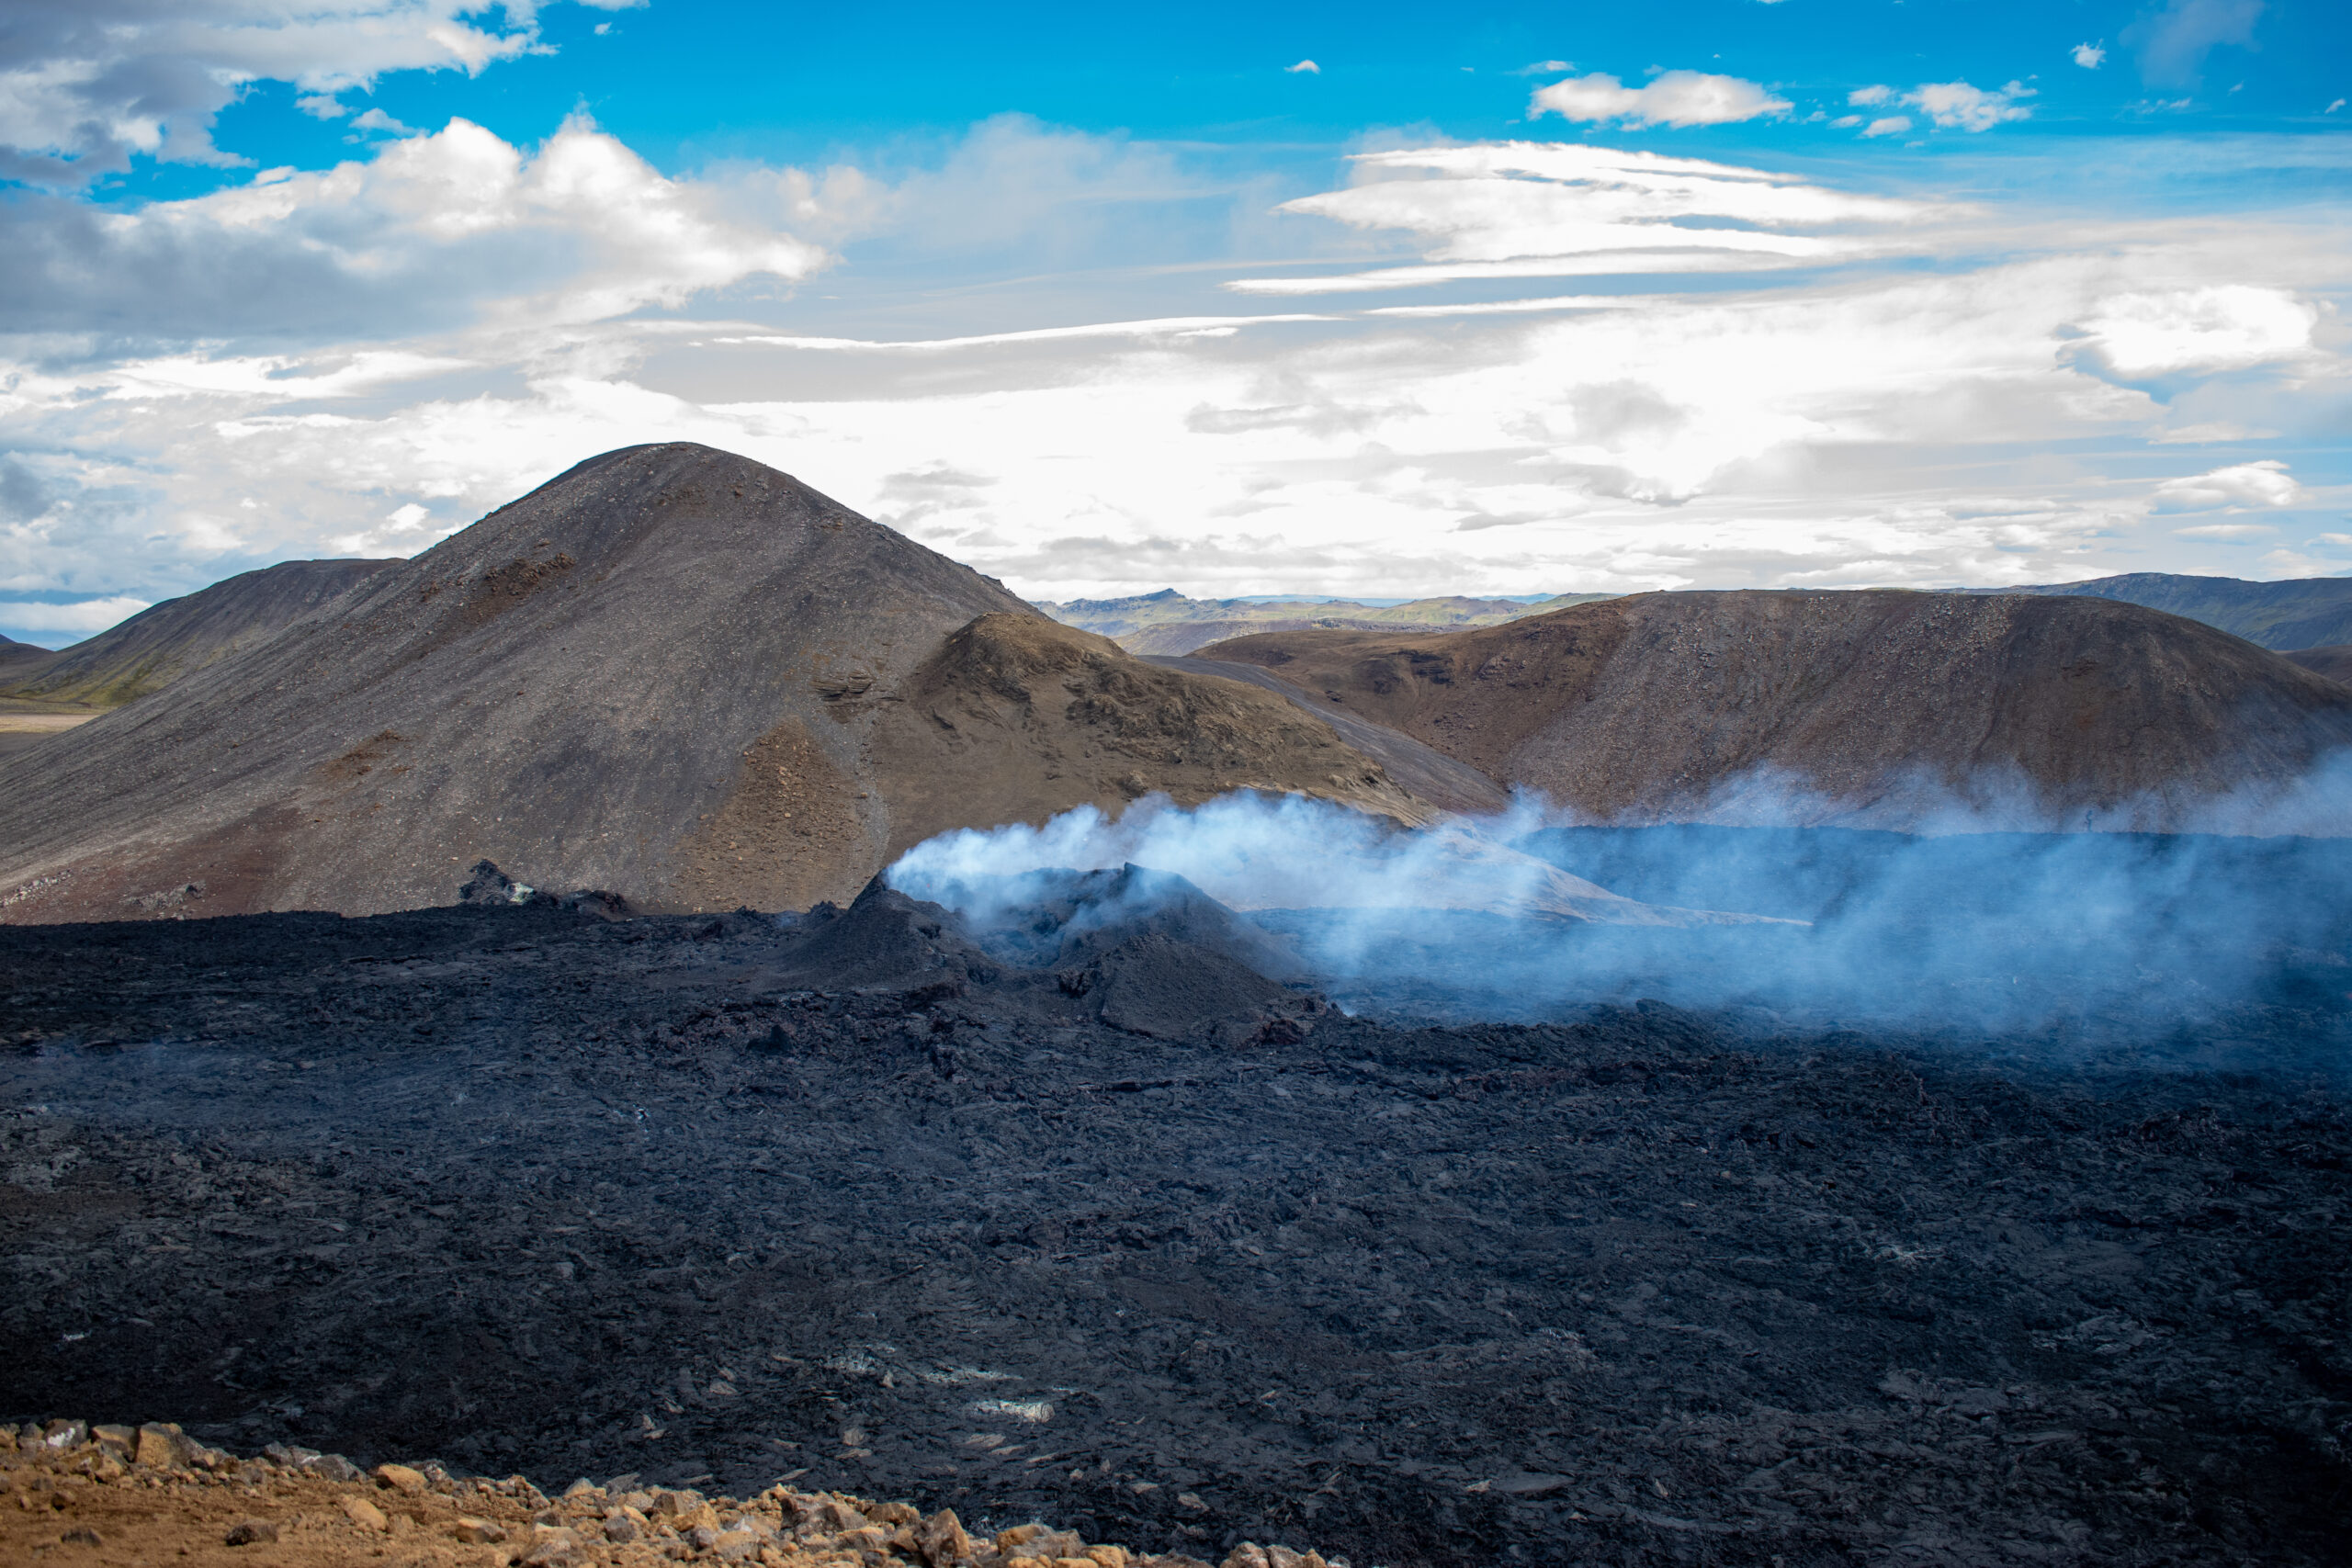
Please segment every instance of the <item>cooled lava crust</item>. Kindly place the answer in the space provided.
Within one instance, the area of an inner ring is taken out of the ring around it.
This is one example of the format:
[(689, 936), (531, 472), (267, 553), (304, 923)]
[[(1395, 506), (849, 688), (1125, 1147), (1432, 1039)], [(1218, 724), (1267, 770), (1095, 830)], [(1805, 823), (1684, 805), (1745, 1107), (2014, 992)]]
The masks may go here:
[(1772, 1037), (1658, 1008), (1589, 1011), (1551, 1026), (1401, 1029), (1313, 1009), (1258, 1010), (1152, 1036), (1103, 1021), (1091, 983), (989, 968), (915, 910), (862, 990), (808, 981), (811, 937), (752, 915), (623, 919), (524, 904), (345, 919), (322, 915), (0, 930), (0, 1418), (183, 1422), (192, 1438), (248, 1452), (268, 1441), (564, 1483), (582, 1474), (746, 1495), (775, 1480), (953, 1508), (977, 1530), (1042, 1516), (1099, 1540), (1217, 1560), (1240, 1540), (1308, 1541), (1362, 1562), (2341, 1562), (2352, 1407), (2344, 1109), (2325, 1091), (2250, 1078), (2044, 1076), (1955, 1065), (1886, 1036)]

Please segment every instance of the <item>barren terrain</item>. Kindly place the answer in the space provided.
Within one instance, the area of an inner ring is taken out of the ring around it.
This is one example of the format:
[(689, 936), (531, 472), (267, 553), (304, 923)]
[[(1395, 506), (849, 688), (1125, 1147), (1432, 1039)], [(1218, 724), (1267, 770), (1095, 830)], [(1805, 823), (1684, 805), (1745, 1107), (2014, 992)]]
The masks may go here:
[(795, 908), (850, 897), (910, 841), (947, 828), (1036, 819), (1084, 804), (1114, 808), (1155, 788), (1189, 802), (1248, 785), (1304, 791), (1410, 819), (1428, 811), (1316, 718), (1247, 685), (1152, 667), (1088, 633), (1049, 622), (998, 584), (757, 462), (683, 442), (603, 454), (248, 648), (73, 732), (0, 758), (0, 922), (322, 908), (363, 914), (433, 904), (474, 859), (489, 856), (529, 881), (610, 888), (650, 908)]
[(9, 1051), (0, 1061), (0, 1416), (175, 1421), (238, 1453), (279, 1440), (375, 1461), (433, 1455), (453, 1471), (756, 1492), (775, 1479), (955, 1509), (978, 1529), (1043, 1517), (1094, 1540), (1216, 1560), (1240, 1540), (1287, 1541), (1379, 1562), (2340, 1562), (2352, 1403), (2345, 1177), (2352, 1128), (2328, 1086), (2269, 1076), (2064, 1072), (1886, 1031), (1779, 1029), (1760, 1015), (1566, 1006), (1549, 1023), (1416, 1029), (1345, 1016), (1250, 972), (1211, 907), (1010, 961), (938, 911), (876, 893), (843, 916), (784, 926), (753, 915), (606, 920), (534, 901), (348, 919), (311, 915), (0, 931)]
[(1909, 827), (1964, 805), (1992, 819), (2074, 821), (2088, 811), (2104, 826), (2177, 830), (2221, 795), (2289, 787), (2352, 739), (2352, 693), (2257, 647), (2190, 620), (2097, 597), (1850, 592), (1649, 593), (1582, 605), (1486, 629), (1427, 633), (1312, 630), (1248, 636), (1203, 648), (1188, 667), (1253, 663), (1329, 708), (1400, 730), (1505, 785), (1539, 790), (1566, 809), (1606, 820), (1711, 819)]

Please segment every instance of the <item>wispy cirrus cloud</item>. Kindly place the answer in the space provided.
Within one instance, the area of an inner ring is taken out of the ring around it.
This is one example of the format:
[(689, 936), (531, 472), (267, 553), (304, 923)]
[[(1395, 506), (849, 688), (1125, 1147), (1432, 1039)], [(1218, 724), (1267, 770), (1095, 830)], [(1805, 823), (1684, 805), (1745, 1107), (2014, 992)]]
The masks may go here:
[(2264, 0), (2167, 0), (2162, 9), (2143, 17), (2124, 30), (2121, 41), (2135, 52), (2143, 79), (2153, 87), (2195, 86), (2212, 51), (2221, 47), (2253, 48), (2255, 28), (2267, 7)]
[(1329, 218), (1362, 230), (1407, 231), (1436, 242), (1420, 264), (1344, 275), (1242, 278), (1227, 286), (1246, 294), (1297, 294), (1419, 286), (1454, 278), (1589, 275), (1607, 271), (1725, 271), (1818, 264), (1903, 248), (1899, 230), (1939, 213), (1936, 204), (1860, 195), (1718, 163), (1584, 145), (1519, 142), (1366, 153), (1352, 158), (1350, 187), (1283, 204), (1283, 212)]

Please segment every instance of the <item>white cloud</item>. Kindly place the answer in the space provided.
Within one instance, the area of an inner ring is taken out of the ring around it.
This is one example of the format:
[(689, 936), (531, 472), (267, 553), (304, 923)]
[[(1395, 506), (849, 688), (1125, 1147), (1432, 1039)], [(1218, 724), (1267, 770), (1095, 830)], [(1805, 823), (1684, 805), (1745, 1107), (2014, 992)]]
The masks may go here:
[(2026, 119), (2032, 110), (2016, 100), (2034, 95), (2032, 89), (2014, 81), (1996, 90), (1978, 89), (1962, 80), (1949, 83), (1923, 85), (1904, 96), (1903, 101), (1924, 111), (1937, 127), (1983, 132), (2000, 123)]
[(2078, 67), (2087, 70), (2097, 70), (2103, 62), (2107, 52), (2102, 43), (2098, 45), (2085, 42), (2076, 44), (2070, 52), (2072, 60)]
[[(2017, 81), (1995, 90), (1981, 90), (1963, 81), (1939, 84), (1924, 84), (1905, 94), (1884, 85), (1871, 85), (1849, 91), (1847, 101), (1851, 106), (1871, 107), (1898, 103), (1922, 111), (1935, 127), (1980, 132), (2004, 122), (2029, 118), (2031, 109), (2017, 101), (2034, 95), (2034, 90)], [(1866, 138), (1897, 134), (1912, 130), (1914, 121), (1907, 115), (1889, 115), (1871, 118), (1861, 133)], [(1841, 130), (1864, 123), (1861, 116), (1847, 116), (1829, 122)]]
[(578, 322), (602, 320), (763, 275), (790, 281), (822, 266), (826, 252), (782, 229), (787, 216), (822, 206), (823, 191), (797, 172), (756, 172), (729, 184), (668, 178), (584, 119), (574, 118), (529, 152), (468, 121), (378, 147), (373, 156), (310, 174), (277, 169), (208, 196), (101, 216), (54, 197), (0, 209), (0, 231), (17, 274), (0, 307), (0, 330), (70, 330), (99, 321), (181, 337), (243, 331), (309, 332), (333, 321), (365, 321), (379, 333), (477, 321)]
[(1626, 88), (1616, 76), (1599, 73), (1539, 88), (1530, 98), (1530, 118), (1553, 113), (1573, 121), (1595, 122), (1611, 120), (1636, 127), (1663, 125), (1677, 128), (1741, 122), (1762, 117), (1785, 114), (1792, 107), (1756, 84), (1737, 78), (1683, 70), (1663, 72), (1642, 88)]
[(2194, 86), (2212, 49), (2226, 45), (2251, 47), (2255, 26), (2266, 9), (2265, 0), (2168, 0), (2163, 10), (2136, 21), (2121, 34), (2123, 43), (2136, 51), (2143, 80), (2153, 85)]
[(148, 601), (118, 595), (63, 603), (0, 601), (0, 624), (19, 630), (37, 632), (60, 632), (85, 637), (102, 631), (151, 606)]
[(1928, 204), (1849, 194), (1792, 177), (1705, 161), (1575, 144), (1514, 142), (1367, 153), (1352, 158), (1354, 183), (1347, 189), (1285, 203), (1280, 211), (1333, 219), (1360, 230), (1408, 231), (1437, 242), (1421, 265), (1334, 276), (1238, 279), (1227, 287), (1250, 294), (1294, 294), (1411, 286), (1464, 276), (1564, 276), (1630, 269), (1702, 271), (1781, 266), (1882, 252), (1900, 245), (1883, 237), (1791, 231), (1911, 224), (1939, 210)]
[(2330, 103), (2323, 112), (2326, 114), (2333, 114), (2346, 107), (2347, 99), (2340, 97)]
[(2309, 350), (2320, 313), (2287, 290), (2245, 284), (2222, 284), (2152, 292), (2120, 294), (2103, 299), (2079, 321), (2080, 343), (2120, 376), (2140, 378), (2182, 371), (2211, 371), (2244, 367), (2293, 357)]
[(1286, 73), (1320, 73), (1320, 66), (1311, 59), (1303, 59), (1283, 69)]
[[(1348, 186), (1282, 206), (1165, 150), (1007, 120), (977, 129), (928, 168), (807, 172), (745, 166), (669, 179), (584, 124), (524, 150), (477, 130), (408, 141), (348, 166), (137, 214), (131, 241), (97, 235), (75, 295), (49, 278), (55, 236), (29, 247), (40, 289), (0, 292), (0, 593), (147, 600), (288, 555), (412, 552), (595, 451), (650, 439), (705, 440), (773, 463), (1036, 597), (1131, 591), (1385, 592), (1857, 583), (2033, 582), (2125, 570), (2232, 567), (2238, 546), (2172, 526), (2259, 526), (2282, 491), (2333, 507), (2339, 491), (2321, 457), (2349, 369), (2319, 301), (2342, 285), (2343, 220), (2332, 209), (2118, 219), (2080, 204), (2050, 215), (2000, 194), (1972, 209), (1725, 163), (1557, 143), (1394, 147), (1355, 160)], [(2132, 477), (2154, 440), (2228, 422), (2278, 428), (2299, 468), (2240, 463), (2165, 484)], [(1217, 283), (1266, 270), (1330, 297), (1308, 313), (1219, 313)], [(766, 292), (760, 246), (784, 240), (842, 254), (820, 288)], [(1313, 268), (1169, 254), (1170, 237), (1194, 223)], [(169, 334), (160, 344), (53, 329), (109, 316)], [(1498, 283), (1582, 271), (1619, 274), (1585, 294)], [(1430, 290), (1372, 310), (1350, 295), (1411, 282)], [(2167, 367), (2147, 386), (2120, 381), (2118, 367)], [(572, 156), (610, 179), (556, 179)], [(2132, 154), (2177, 167), (2180, 145)]]
[(355, 130), (381, 132), (401, 135), (416, 135), (415, 129), (405, 124), (378, 107), (371, 107), (356, 117), (352, 122)]
[(977, 347), (1091, 338), (1174, 339), (1229, 336), (1244, 327), (1265, 324), (1331, 321), (1337, 318), (1314, 314), (1272, 314), (1252, 316), (1204, 316), (1095, 323), (937, 339), (885, 340), (775, 334), (714, 335), (710, 341), (718, 344), (899, 354), (928, 354)]
[(2225, 540), (2259, 537), (2277, 534), (2277, 527), (2266, 525), (2204, 525), (2171, 530), (2176, 536)]
[(1520, 75), (1555, 74), (1575, 70), (1574, 62), (1563, 60), (1546, 60), (1529, 63), (1518, 68), (1510, 73)]
[(352, 111), (333, 95), (323, 94), (301, 95), (296, 98), (296, 107), (303, 113), (322, 119), (334, 119), (343, 118)]
[[(475, 75), (493, 62), (542, 49), (536, 25), (537, 0), (505, 6), (503, 31), (466, 19), (491, 9), (477, 0), (305, 0), (296, 8), (275, 0), (77, 0), (12, 7), (11, 25), (0, 32), (0, 177), (70, 186), (127, 168), (134, 153), (186, 163), (236, 166), (249, 162), (215, 147), (209, 135), (214, 118), (248, 83), (286, 80), (304, 90), (301, 107), (328, 118), (333, 96), (401, 70), (459, 70)], [(581, 0), (610, 10), (637, 0)]]
[(2258, 506), (2281, 507), (2294, 504), (2302, 498), (2302, 491), (2288, 471), (2288, 465), (2278, 460), (2264, 460), (2214, 469), (2205, 474), (2165, 480), (2157, 486), (2153, 502), (2159, 512), (2189, 512)]

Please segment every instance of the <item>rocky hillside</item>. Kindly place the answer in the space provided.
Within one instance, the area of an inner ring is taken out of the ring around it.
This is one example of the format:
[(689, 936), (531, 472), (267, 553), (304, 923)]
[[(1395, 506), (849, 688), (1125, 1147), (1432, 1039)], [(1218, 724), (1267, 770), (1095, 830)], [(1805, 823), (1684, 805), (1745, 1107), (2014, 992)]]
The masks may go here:
[(161, 603), (90, 638), (21, 668), (9, 663), (7, 649), (0, 649), (0, 694), (101, 708), (114, 708), (261, 641), (398, 561), (378, 559), (290, 560), (224, 580), (195, 593)]
[(1319, 721), (1250, 686), (1148, 667), (1100, 639), (1044, 621), (1007, 590), (760, 464), (698, 446), (629, 447), (589, 461), (410, 561), (374, 574), (334, 607), (182, 679), (168, 703), (137, 703), (0, 762), (0, 919), (20, 921), (309, 908), (358, 913), (439, 903), (461, 868), (487, 856), (529, 881), (610, 889), (645, 908), (796, 908), (850, 897), (905, 846), (942, 828), (1027, 819), (1164, 789), (1183, 801), (1245, 785), (1308, 791), (1409, 820), (1429, 811)]
[(1483, 772), (1499, 784), (1532, 787), (1596, 818), (1659, 818), (1724, 810), (1726, 794), (1745, 791), (1742, 815), (1780, 820), (1906, 825), (1957, 797), (2026, 818), (2107, 812), (2109, 826), (2166, 827), (2224, 790), (2285, 784), (2352, 739), (2352, 692), (2243, 641), (2188, 620), (2100, 598), (1854, 592), (1652, 593), (1589, 604), (1494, 628), (1428, 636), (1321, 631), (1252, 636), (1204, 649), (1198, 660), (1252, 664), (1278, 675), (1311, 701), (1391, 727)]

